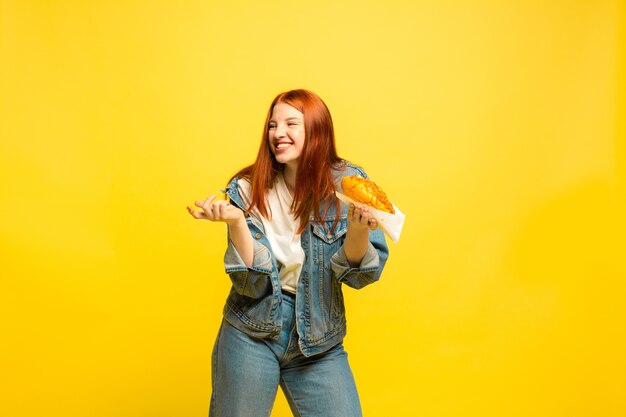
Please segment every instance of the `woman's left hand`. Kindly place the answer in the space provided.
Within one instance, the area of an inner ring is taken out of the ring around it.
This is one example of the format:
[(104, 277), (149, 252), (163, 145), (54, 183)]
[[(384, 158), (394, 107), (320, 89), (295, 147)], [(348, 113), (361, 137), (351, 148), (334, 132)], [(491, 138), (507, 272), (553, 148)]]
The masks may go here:
[(377, 221), (372, 217), (371, 210), (368, 206), (361, 204), (354, 204), (354, 203), (350, 205), (348, 212), (348, 227), (350, 228), (359, 229), (363, 230), (368, 228), (371, 230), (375, 230), (377, 227)]

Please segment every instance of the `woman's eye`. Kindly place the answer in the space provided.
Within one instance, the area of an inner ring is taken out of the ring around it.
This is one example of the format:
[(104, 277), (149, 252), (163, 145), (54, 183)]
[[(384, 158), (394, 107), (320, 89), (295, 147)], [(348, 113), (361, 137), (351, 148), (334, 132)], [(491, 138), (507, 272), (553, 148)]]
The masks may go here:
[(270, 125), (269, 124), (268, 129), (273, 129), (277, 126), (273, 125)]
[(297, 124), (295, 123), (292, 122), (288, 123), (288, 126), (294, 126)]

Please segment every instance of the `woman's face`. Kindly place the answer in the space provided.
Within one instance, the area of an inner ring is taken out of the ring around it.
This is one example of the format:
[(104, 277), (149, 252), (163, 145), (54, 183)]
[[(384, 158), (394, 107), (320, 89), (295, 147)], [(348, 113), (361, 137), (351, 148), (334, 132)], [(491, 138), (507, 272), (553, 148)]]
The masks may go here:
[(271, 150), (278, 162), (296, 168), (304, 146), (305, 135), (304, 120), (304, 115), (295, 108), (285, 103), (279, 103), (274, 106), (268, 126), (268, 139)]

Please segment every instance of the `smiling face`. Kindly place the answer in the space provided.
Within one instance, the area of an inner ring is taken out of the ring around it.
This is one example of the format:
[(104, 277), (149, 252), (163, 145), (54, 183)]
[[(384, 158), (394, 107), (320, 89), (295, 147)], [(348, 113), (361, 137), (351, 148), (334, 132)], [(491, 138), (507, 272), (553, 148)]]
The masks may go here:
[(270, 148), (276, 159), (279, 163), (288, 165), (291, 168), (297, 168), (298, 162), (304, 146), (305, 135), (304, 118), (303, 113), (290, 105), (285, 103), (279, 102), (274, 106), (270, 120), (268, 124), (268, 139)]

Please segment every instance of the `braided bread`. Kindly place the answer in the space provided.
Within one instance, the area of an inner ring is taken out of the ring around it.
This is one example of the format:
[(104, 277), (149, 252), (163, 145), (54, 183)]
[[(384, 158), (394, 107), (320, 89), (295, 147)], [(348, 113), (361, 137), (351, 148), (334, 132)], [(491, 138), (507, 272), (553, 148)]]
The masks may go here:
[(342, 177), (342, 189), (343, 194), (355, 201), (361, 203), (368, 205), (376, 209), (395, 214), (395, 211), (392, 205), (389, 201), (386, 195), (380, 187), (372, 181), (357, 174), (350, 176)]

